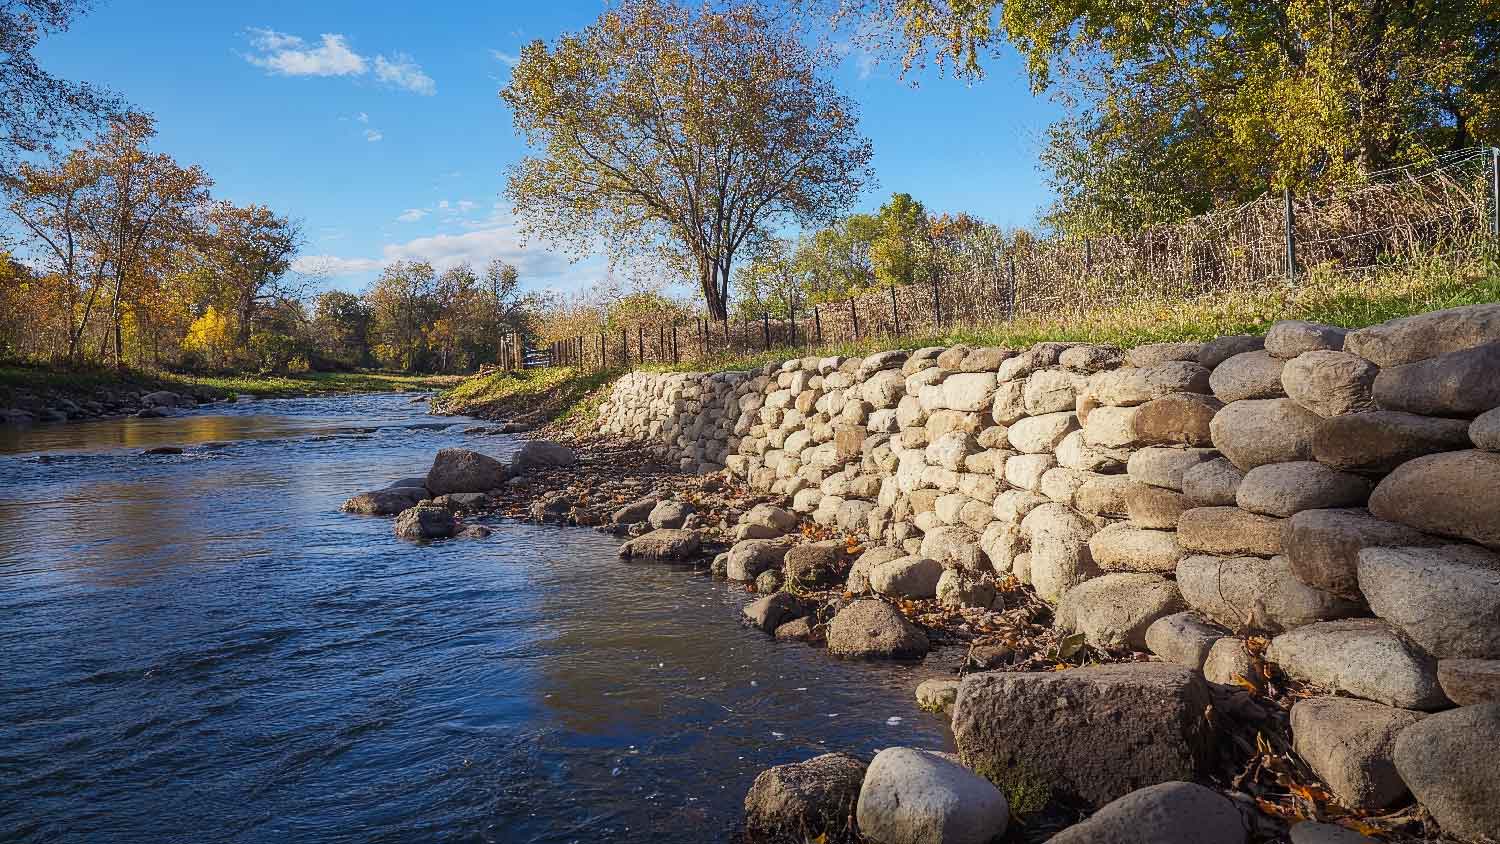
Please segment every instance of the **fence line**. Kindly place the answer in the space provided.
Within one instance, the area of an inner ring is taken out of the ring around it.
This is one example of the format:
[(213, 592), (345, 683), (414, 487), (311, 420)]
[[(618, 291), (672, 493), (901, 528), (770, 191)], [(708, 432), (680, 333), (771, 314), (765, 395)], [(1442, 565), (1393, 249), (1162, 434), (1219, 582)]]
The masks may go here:
[[(1171, 225), (1154, 227), (1129, 235), (1079, 239), (1006, 238), (992, 226), (929, 254), (932, 276), (914, 284), (884, 287), (834, 301), (776, 303), (787, 313), (718, 321), (662, 317), (554, 340), (545, 350), (550, 363), (594, 369), (648, 363), (680, 363), (773, 348), (815, 347), (876, 337), (897, 338), (967, 326), (994, 325), (1030, 315), (1072, 313), (1149, 299), (1188, 300), (1213, 295), (1296, 288), (1313, 271), (1356, 272), (1446, 258), (1460, 262), (1500, 248), (1500, 148), (1475, 148), (1443, 156), (1430, 165), (1382, 171), (1363, 186), (1298, 199), (1289, 191)], [(524, 346), (507, 351), (505, 368), (525, 364)]]

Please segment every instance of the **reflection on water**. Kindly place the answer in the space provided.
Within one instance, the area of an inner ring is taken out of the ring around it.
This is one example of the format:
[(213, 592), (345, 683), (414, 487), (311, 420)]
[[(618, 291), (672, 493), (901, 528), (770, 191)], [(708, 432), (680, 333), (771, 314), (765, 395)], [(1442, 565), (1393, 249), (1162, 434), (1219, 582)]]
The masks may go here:
[[(388, 396), (239, 404), (167, 420), (123, 420), (34, 429), (0, 443), (0, 528), (0, 810), (0, 841), (47, 841), (713, 841), (729, 835), (753, 775), (766, 766), (840, 748), (867, 754), (890, 744), (944, 745), (943, 726), (910, 703), (919, 668), (848, 665), (804, 646), (776, 643), (735, 623), (745, 593), (674, 567), (626, 565), (615, 558), (617, 540), (589, 531), (500, 524), (491, 539), (418, 546), (394, 540), (388, 520), (341, 515), (337, 504), (353, 492), (421, 472), (437, 448), (464, 443), (458, 419), (432, 420), (404, 397)], [(227, 442), (173, 456), (141, 456), (140, 447)], [(501, 457), (513, 447), (508, 438), (488, 437), (478, 447)]]

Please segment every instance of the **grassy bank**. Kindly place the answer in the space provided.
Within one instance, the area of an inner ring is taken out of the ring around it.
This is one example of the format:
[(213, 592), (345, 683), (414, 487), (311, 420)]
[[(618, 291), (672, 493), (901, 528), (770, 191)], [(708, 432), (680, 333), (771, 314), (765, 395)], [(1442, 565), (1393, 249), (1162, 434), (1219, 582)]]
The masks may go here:
[(220, 396), (236, 394), (272, 397), (369, 392), (436, 390), (452, 387), (464, 378), (452, 375), (430, 376), (375, 372), (303, 373), (280, 375), (241, 374), (218, 376), (194, 376), (127, 370), (122, 372), (111, 368), (87, 368), (73, 369), (0, 363), (0, 403), (17, 393), (54, 393), (71, 396), (84, 396), (108, 389), (163, 390)]
[(588, 371), (573, 367), (554, 367), (510, 372), (500, 371), (470, 378), (440, 396), (434, 405), (446, 412), (492, 419), (539, 422), (556, 420), (565, 424), (588, 419), (605, 396), (606, 388), (626, 370)]
[[(805, 354), (860, 356), (885, 349), (962, 344), (1022, 348), (1044, 341), (1092, 342), (1128, 348), (1154, 342), (1202, 340), (1233, 334), (1263, 334), (1276, 320), (1301, 319), (1355, 328), (1414, 314), (1484, 302), (1500, 302), (1500, 270), (1457, 272), (1445, 269), (1377, 273), (1357, 278), (1316, 275), (1303, 281), (1297, 289), (1275, 288), (1258, 293), (1192, 301), (1168, 300), (1077, 311), (1054, 317), (1028, 317), (997, 326), (956, 326), (950, 331), (913, 336), (867, 338), (858, 343), (829, 344), (814, 351), (803, 348), (777, 348), (752, 354), (725, 355), (673, 365), (650, 364), (640, 368), (650, 371), (743, 371)], [(585, 427), (613, 381), (627, 370), (615, 368), (601, 372), (564, 367), (473, 377), (442, 396), (443, 406), (452, 412), (492, 418), (545, 420), (558, 419), (573, 428)]]

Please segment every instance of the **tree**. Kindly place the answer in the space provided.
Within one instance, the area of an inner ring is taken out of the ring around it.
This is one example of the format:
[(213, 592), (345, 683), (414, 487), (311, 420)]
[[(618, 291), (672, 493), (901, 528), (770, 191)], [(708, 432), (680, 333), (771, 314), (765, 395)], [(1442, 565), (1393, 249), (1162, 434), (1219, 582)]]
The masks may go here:
[(221, 201), (211, 205), (204, 216), (206, 228), (200, 240), (200, 247), (206, 260), (212, 267), (227, 305), (233, 309), (236, 344), (243, 347), (250, 337), (257, 309), (295, 294), (285, 286), (285, 278), (301, 242), (300, 226), (259, 204), (240, 207)]
[(316, 298), (314, 308), (313, 329), (322, 353), (346, 366), (364, 365), (370, 358), (369, 334), (372, 315), (369, 308), (359, 296), (347, 292), (334, 290), (321, 293)]
[(431, 302), (436, 276), (434, 267), (428, 262), (395, 261), (385, 268), (366, 294), (371, 314), (371, 333), (375, 343), (373, 351), (382, 364), (396, 369), (417, 370), (424, 366), (427, 352), (424, 329), (434, 312)]
[(805, 298), (803, 270), (796, 258), (796, 245), (791, 241), (781, 238), (772, 237), (756, 243), (750, 261), (740, 266), (734, 276), (737, 295), (737, 314), (740, 319), (759, 319), (763, 313), (778, 318), (788, 318)]
[(121, 104), (113, 95), (92, 86), (59, 79), (43, 70), (32, 53), (42, 37), (66, 30), (77, 16), (88, 10), (87, 0), (0, 0), (0, 177), (12, 176), (19, 154), (47, 152), (57, 140), (80, 132), (121, 111)]
[(927, 216), (924, 206), (906, 193), (895, 193), (880, 209), (876, 217), (876, 234), (869, 247), (872, 266), (876, 280), (883, 285), (906, 285), (929, 278), (932, 255)]
[(1069, 109), (1066, 118), (1051, 128), (1044, 160), (1060, 198), (1048, 221), (1066, 233), (1124, 229), (1175, 218), (1251, 198), (1271, 188), (1333, 185), (1361, 178), (1378, 169), (1427, 159), (1435, 153), (1500, 140), (1500, 0), (1438, 0), (1421, 4), (1383, 0), (1338, 4), (1325, 0), (1278, 0), (1124, 3), (1119, 0), (1023, 0), (950, 3), (933, 0), (844, 0), (848, 10), (898, 21), (893, 44), (909, 67), (932, 54), (968, 77), (982, 74), (981, 58), (1008, 43), (1024, 57), (1034, 91), (1054, 93)]
[(849, 297), (871, 286), (875, 277), (871, 256), (871, 245), (879, 234), (879, 223), (873, 214), (853, 214), (802, 239), (796, 250), (796, 261), (809, 296), (815, 301), (830, 301)]
[(685, 8), (666, 0), (625, 0), (581, 33), (563, 36), (551, 50), (540, 41), (526, 45), (501, 96), (512, 110), (515, 127), (541, 155), (526, 157), (510, 169), (506, 192), (527, 232), (581, 251), (602, 243), (617, 258), (675, 252), (695, 275), (711, 317), (725, 319), (734, 259), (746, 243), (779, 222), (814, 223), (845, 208), (869, 179), (870, 143), (858, 134), (855, 105), (821, 76), (825, 63), (797, 37), (751, 4), (721, 10)]

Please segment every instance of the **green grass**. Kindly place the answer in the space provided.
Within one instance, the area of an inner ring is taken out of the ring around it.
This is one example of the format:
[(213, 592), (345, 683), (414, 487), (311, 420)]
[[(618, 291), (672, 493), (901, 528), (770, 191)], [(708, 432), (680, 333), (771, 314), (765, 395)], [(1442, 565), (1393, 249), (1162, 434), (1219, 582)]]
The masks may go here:
[(490, 418), (556, 420), (569, 424), (582, 424), (593, 418), (598, 406), (606, 397), (608, 386), (627, 370), (619, 369), (596, 371), (572, 367), (551, 367), (516, 371), (499, 371), (467, 379), (439, 397), (435, 404), (445, 412)]
[(0, 398), (7, 398), (14, 393), (52, 391), (66, 394), (83, 395), (114, 388), (169, 390), (217, 395), (240, 394), (274, 397), (344, 393), (431, 390), (449, 387), (462, 380), (462, 376), (428, 376), (363, 371), (331, 373), (300, 373), (281, 375), (240, 374), (220, 376), (197, 376), (129, 370), (121, 371), (106, 367), (60, 368), (15, 364), (0, 364)]
[[(1355, 328), (1413, 314), (1478, 303), (1500, 301), (1500, 271), (1462, 270), (1437, 266), (1372, 274), (1357, 278), (1313, 272), (1296, 290), (1273, 286), (1258, 294), (1236, 294), (1191, 301), (1163, 300), (1071, 312), (1055, 317), (1025, 317), (1000, 326), (961, 326), (946, 332), (896, 338), (878, 337), (824, 346), (815, 351), (821, 355), (861, 356), (889, 348), (945, 347), (958, 344), (1023, 348), (1045, 341), (1093, 342), (1127, 348), (1154, 342), (1205, 340), (1233, 334), (1262, 334), (1277, 320), (1302, 319)], [(751, 369), (810, 353), (806, 349), (774, 348), (768, 351), (720, 356), (676, 365), (654, 363), (641, 368), (656, 371), (722, 371)]]

